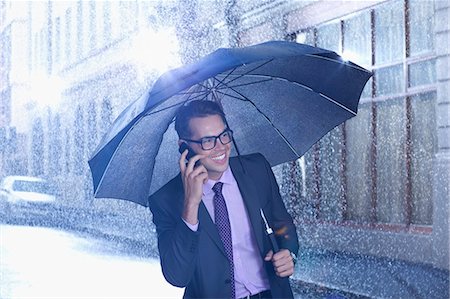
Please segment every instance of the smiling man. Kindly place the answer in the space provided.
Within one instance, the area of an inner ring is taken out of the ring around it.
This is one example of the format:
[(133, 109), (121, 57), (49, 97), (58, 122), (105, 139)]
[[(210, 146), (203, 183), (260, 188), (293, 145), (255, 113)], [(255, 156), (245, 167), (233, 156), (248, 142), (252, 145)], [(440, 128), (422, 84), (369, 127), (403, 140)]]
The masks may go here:
[[(183, 151), (179, 160), (180, 174), (154, 194), (149, 201), (158, 236), (158, 245), (163, 273), (167, 281), (176, 286), (185, 287), (184, 298), (293, 298), (288, 278), (294, 272), (294, 259), (298, 249), (298, 240), (295, 227), (282, 201), (276, 181), (269, 164), (261, 154), (254, 154), (230, 158), (233, 136), (233, 131), (229, 128), (223, 111), (217, 103), (210, 101), (193, 101), (179, 109), (176, 117), (175, 128), (179, 137), (178, 145), (186, 144), (194, 154), (187, 162), (188, 150)], [(270, 224), (275, 231), (280, 250), (274, 254), (268, 238), (265, 234), (259, 209), (263, 210)]]

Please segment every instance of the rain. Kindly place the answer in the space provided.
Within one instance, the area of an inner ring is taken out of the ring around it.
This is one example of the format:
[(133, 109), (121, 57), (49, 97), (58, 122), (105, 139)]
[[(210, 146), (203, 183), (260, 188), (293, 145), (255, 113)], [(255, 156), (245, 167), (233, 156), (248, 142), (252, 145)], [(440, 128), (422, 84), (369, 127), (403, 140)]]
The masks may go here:
[(242, 47), (272, 40), (298, 42), (331, 50), (373, 72), (361, 95), (357, 116), (332, 130), (299, 159), (273, 167), (282, 197), (298, 231), (300, 245), (299, 260), (290, 279), (295, 298), (449, 298), (450, 120), (448, 50), (450, 4), (442, 0), (336, 1), (328, 0), (153, 0), (149, 1), (0, 1), (0, 12), (0, 298), (126, 298), (182, 298), (183, 289), (171, 286), (164, 280), (159, 263), (155, 228), (150, 210), (127, 200), (95, 198), (88, 161), (108, 135), (118, 133), (108, 131), (114, 121), (127, 106), (151, 89), (158, 77), (166, 71), (195, 61), (221, 47)]

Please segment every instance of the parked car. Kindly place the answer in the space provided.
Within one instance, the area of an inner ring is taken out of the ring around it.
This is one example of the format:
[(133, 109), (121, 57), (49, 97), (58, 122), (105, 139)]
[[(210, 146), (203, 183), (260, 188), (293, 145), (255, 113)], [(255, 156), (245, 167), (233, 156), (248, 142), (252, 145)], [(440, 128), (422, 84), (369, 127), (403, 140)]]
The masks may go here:
[(2, 181), (0, 185), (0, 206), (4, 216), (8, 218), (13, 217), (21, 217), (36, 214), (45, 215), (51, 207), (52, 209), (56, 202), (56, 197), (54, 193), (54, 190), (48, 182), (42, 178), (27, 176), (7, 176)]

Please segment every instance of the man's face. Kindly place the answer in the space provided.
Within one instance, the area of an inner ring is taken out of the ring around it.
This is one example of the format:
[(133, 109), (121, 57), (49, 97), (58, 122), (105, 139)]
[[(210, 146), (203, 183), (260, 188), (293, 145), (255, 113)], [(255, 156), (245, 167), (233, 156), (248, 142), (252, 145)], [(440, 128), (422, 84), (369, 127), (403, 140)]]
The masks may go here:
[[(203, 150), (200, 144), (190, 142), (189, 144), (196, 153), (208, 156), (200, 160), (201, 164), (207, 169), (209, 178), (213, 180), (219, 180), (223, 173), (228, 167), (231, 148), (231, 143), (224, 145), (217, 138), (215, 147), (210, 150)], [(220, 115), (211, 115), (209, 116), (192, 118), (189, 122), (191, 134), (192, 134), (190, 139), (195, 140), (199, 140), (204, 137), (217, 136), (223, 132), (226, 127)]]

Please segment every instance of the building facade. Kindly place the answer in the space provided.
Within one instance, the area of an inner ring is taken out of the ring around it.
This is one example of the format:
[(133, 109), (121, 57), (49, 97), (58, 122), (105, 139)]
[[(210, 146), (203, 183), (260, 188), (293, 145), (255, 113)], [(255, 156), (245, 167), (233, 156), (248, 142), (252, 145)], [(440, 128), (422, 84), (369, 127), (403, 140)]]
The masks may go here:
[[(23, 148), (26, 155), (26, 171), (31, 174), (46, 176), (58, 182), (68, 203), (92, 206), (91, 181), (87, 161), (110, 124), (123, 108), (150, 87), (159, 73), (155, 67), (161, 59), (161, 38), (156, 38), (158, 33), (165, 32), (166, 40), (173, 41), (167, 49), (180, 49), (172, 56), (180, 58), (172, 66), (193, 61), (219, 47), (244, 46), (270, 40), (288, 40), (330, 49), (372, 71), (374, 75), (363, 92), (357, 116), (332, 131), (299, 160), (276, 168), (282, 192), (298, 227), (302, 246), (380, 256), (428, 264), (445, 269), (449, 268), (450, 134), (449, 63), (449, 2), (444, 0), (300, 1), (277, 0), (251, 1), (117, 1), (25, 2), (23, 21), (26, 52), (16, 52), (12, 48), (15, 43), (7, 24), (14, 25), (10, 18), (2, 16), (2, 57), (11, 63), (1, 64), (0, 77), (10, 85), (1, 85), (0, 125), (7, 128), (18, 126), (13, 118), (23, 115), (25, 120), (20, 126), (20, 132), (27, 135)], [(19, 85), (13, 70), (25, 67), (26, 84)], [(1, 3), (11, 7), (11, 1)]]
[(363, 92), (357, 116), (328, 134), (297, 163), (285, 166), (283, 176), (291, 176), (286, 182), (292, 185), (292, 173), (297, 173), (298, 187), (292, 199), (299, 208), (292, 211), (301, 219), (298, 224), (303, 245), (394, 258), (430, 264), (449, 269), (449, 205), (450, 143), (449, 56), (449, 1), (432, 1), (400, 0), (396, 1), (313, 1), (293, 10), (290, 2), (272, 1), (266, 6), (278, 4), (277, 13), (259, 7), (260, 13), (249, 16), (253, 11), (248, 12), (242, 21), (248, 27), (239, 29), (239, 43), (245, 46), (277, 37), (330, 49), (372, 71), (374, 75)]

